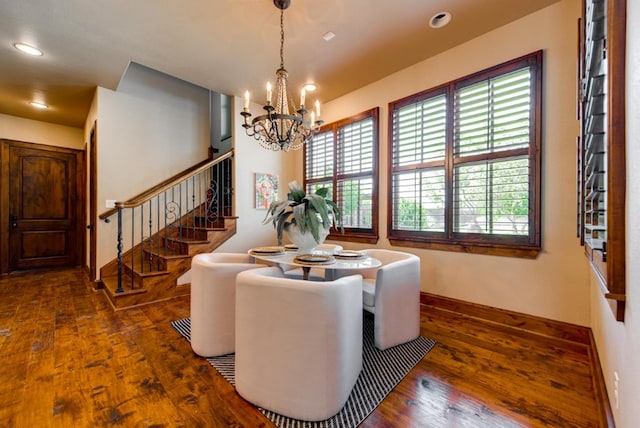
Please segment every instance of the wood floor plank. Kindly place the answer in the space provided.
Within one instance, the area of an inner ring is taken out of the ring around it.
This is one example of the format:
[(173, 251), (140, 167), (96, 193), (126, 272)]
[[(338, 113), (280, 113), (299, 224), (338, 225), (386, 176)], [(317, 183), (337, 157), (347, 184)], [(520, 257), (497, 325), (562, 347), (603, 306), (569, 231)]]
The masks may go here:
[[(27, 338), (26, 343), (9, 345), (6, 350), (7, 355), (3, 356), (3, 360), (16, 358), (22, 362), (20, 371), (14, 374), (14, 378), (19, 387), (13, 392), (18, 398), (14, 422), (17, 426), (50, 426), (50, 419), (55, 388), (53, 384), (54, 356), (55, 315), (51, 309), (56, 301), (56, 289), (47, 287), (41, 290), (25, 289), (24, 299), (19, 306), (17, 330), (14, 339), (19, 342)], [(19, 372), (20, 377), (16, 376)]]
[[(177, 341), (172, 331), (168, 331), (167, 325), (151, 325), (131, 333), (136, 342), (147, 356), (147, 361), (153, 369), (154, 373), (160, 384), (174, 386), (166, 391), (169, 399), (174, 403), (182, 419), (190, 426), (206, 426), (208, 422), (216, 426), (226, 426), (233, 425), (233, 421), (227, 418), (220, 412), (214, 413), (208, 412), (210, 404), (208, 400), (217, 395), (209, 383), (202, 382), (202, 371), (192, 364), (193, 360), (183, 358), (185, 350), (180, 351), (176, 348), (185, 348), (185, 341)], [(158, 352), (158, 340), (160, 344), (160, 352)]]
[[(152, 361), (163, 382), (173, 382), (177, 386), (171, 391), (173, 399), (181, 403), (179, 407), (184, 409), (191, 417), (195, 414), (201, 415), (205, 418), (202, 423), (217, 426), (256, 426), (269, 422), (263, 415), (250, 412), (238, 420), (238, 414), (231, 411), (234, 407), (227, 405), (235, 402), (237, 404), (244, 401), (235, 392), (234, 388), (225, 380), (207, 363), (193, 353), (188, 342), (179, 336), (169, 324), (160, 322), (155, 324), (155, 339), (146, 334), (142, 334), (138, 341), (152, 353), (158, 337), (170, 348), (164, 360), (159, 358)], [(165, 319), (169, 309), (163, 305), (149, 305), (141, 308), (152, 320)], [(175, 320), (183, 318), (189, 314), (182, 311), (171, 313)], [(213, 378), (217, 377), (218, 388), (214, 388)], [(166, 358), (171, 359), (169, 366), (171, 370), (166, 370), (167, 364)], [(203, 377), (210, 379), (213, 382), (202, 382)], [(185, 354), (191, 354), (192, 358), (184, 358)]]
[[(189, 316), (189, 296), (130, 309), (114, 311), (103, 294), (94, 290), (79, 268), (46, 272), (34, 272), (0, 278), (0, 427), (22, 428), (43, 427), (269, 427), (274, 426), (255, 407), (240, 397), (229, 383), (203, 359), (194, 354), (189, 344), (171, 328), (171, 321)], [(366, 428), (403, 427), (598, 427), (601, 420), (588, 348), (582, 340), (572, 341), (569, 329), (561, 328), (557, 338), (523, 330), (524, 326), (508, 314), (499, 313), (497, 319), (505, 319), (510, 326), (455, 313), (456, 305), (438, 307), (423, 305), (421, 311), (422, 335), (437, 340), (437, 345), (400, 383), (361, 425)], [(547, 321), (535, 319), (532, 324), (546, 326)], [(490, 309), (482, 308), (481, 315), (490, 315)]]
[(86, 405), (90, 400), (91, 390), (83, 354), (85, 337), (82, 337), (77, 325), (77, 316), (72, 301), (72, 290), (75, 284), (67, 284), (67, 289), (62, 292), (61, 287), (57, 287), (60, 292), (56, 300), (55, 319), (55, 355), (53, 372), (55, 397), (51, 404), (54, 426), (86, 425), (91, 421), (96, 419), (92, 407)]

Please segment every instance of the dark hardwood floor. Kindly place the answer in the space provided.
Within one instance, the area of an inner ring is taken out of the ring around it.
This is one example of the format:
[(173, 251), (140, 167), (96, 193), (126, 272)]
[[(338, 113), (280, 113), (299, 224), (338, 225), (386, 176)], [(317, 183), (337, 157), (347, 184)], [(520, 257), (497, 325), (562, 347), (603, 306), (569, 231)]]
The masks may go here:
[[(189, 297), (115, 312), (101, 293), (92, 291), (81, 270), (61, 270), (52, 272), (14, 275), (0, 279), (0, 427), (268, 427), (273, 426), (262, 414), (236, 394), (233, 388), (204, 360), (194, 355), (188, 343), (171, 328), (170, 321), (189, 316)], [(362, 427), (601, 427), (603, 418), (591, 366), (588, 346), (566, 340), (554, 339), (456, 313), (447, 308), (422, 306), (422, 334), (437, 340), (437, 345), (364, 422)]]

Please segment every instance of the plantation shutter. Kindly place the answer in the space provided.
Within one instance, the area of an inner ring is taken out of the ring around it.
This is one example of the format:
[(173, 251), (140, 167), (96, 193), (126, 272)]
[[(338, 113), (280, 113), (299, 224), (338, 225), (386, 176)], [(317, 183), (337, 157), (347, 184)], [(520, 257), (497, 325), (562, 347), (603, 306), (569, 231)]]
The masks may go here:
[(524, 257), (535, 257), (540, 250), (541, 141), (542, 51), (538, 51), (389, 103), (390, 149), (388, 163), (390, 169), (389, 192), (388, 238), (392, 245), (421, 247), (442, 250)]
[(392, 171), (393, 202), (392, 200), (393, 228), (399, 230), (444, 232), (445, 228), (445, 167), (447, 112), (447, 104), (445, 95), (439, 94), (399, 108), (393, 111)]
[(373, 183), (372, 176), (374, 164), (374, 130), (372, 117), (367, 119), (352, 123), (339, 128), (337, 134), (337, 185), (336, 202), (343, 214), (343, 222), (345, 227), (362, 228), (371, 228), (373, 204)]
[(529, 67), (460, 88), (455, 91), (454, 112), (454, 129), (453, 214), (453, 232), (507, 235), (529, 235), (529, 147), (531, 143), (531, 73)]
[(305, 177), (305, 181), (310, 184), (319, 180), (326, 181), (328, 177), (330, 182), (333, 175), (334, 156), (333, 137), (333, 132), (327, 131), (316, 135), (306, 146)]
[(312, 141), (305, 146), (305, 187), (307, 192), (313, 192), (320, 187), (329, 187), (329, 195), (339, 208), (344, 229), (344, 234), (332, 230), (332, 235), (337, 239), (373, 243), (377, 242), (378, 198), (377, 194), (378, 176), (377, 170), (378, 156), (378, 123), (379, 109), (375, 108), (354, 116), (323, 126), (322, 131), (314, 137)]

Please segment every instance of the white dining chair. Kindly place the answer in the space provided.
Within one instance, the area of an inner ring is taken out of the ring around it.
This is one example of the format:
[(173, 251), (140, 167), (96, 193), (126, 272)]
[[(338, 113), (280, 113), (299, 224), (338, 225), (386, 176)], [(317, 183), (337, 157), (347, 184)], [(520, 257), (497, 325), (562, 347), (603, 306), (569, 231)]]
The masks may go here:
[(361, 251), (368, 256), (380, 260), (383, 264), (377, 268), (343, 272), (337, 272), (338, 276), (356, 273), (360, 273), (363, 277), (363, 308), (374, 315), (375, 345), (382, 350), (410, 341), (418, 337), (420, 333), (420, 258), (410, 253), (381, 249), (368, 249)]
[(247, 254), (225, 253), (214, 253), (198, 254), (193, 257), (191, 267), (190, 326), (190, 340), (193, 351), (200, 356), (210, 357), (228, 354), (235, 352), (235, 283), (237, 273), (247, 270), (259, 268), (265, 266), (253, 263), (253, 258)]
[(235, 380), (237, 393), (255, 405), (292, 418), (310, 421), (324, 420), (338, 413), (345, 404), (362, 368), (362, 328), (363, 316), (361, 294), (363, 278), (359, 275), (347, 276), (334, 281), (318, 282), (287, 278), (278, 267), (268, 267), (243, 272), (237, 275)]

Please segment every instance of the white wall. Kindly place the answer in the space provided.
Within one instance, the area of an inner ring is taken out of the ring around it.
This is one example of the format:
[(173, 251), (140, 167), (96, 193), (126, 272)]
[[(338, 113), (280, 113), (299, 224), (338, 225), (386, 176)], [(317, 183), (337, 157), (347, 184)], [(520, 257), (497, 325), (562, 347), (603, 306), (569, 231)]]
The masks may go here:
[[(98, 122), (98, 213), (105, 211), (105, 199), (114, 199), (122, 201), (179, 172), (206, 158), (209, 144), (208, 95), (185, 82), (171, 81), (164, 85), (158, 83), (164, 80), (154, 74), (152, 86), (147, 79), (138, 84), (129, 82), (125, 85), (121, 84), (117, 93), (100, 87), (97, 92), (96, 115)], [(235, 207), (237, 219), (237, 234), (216, 251), (245, 251), (253, 246), (275, 244), (275, 232), (271, 226), (261, 224), (266, 211), (254, 209), (254, 173), (269, 173), (279, 175), (281, 184), (280, 197), (286, 197), (286, 184), (294, 178), (291, 167), (294, 163), (295, 155), (281, 152), (272, 152), (261, 148), (254, 139), (247, 136), (241, 125), (240, 109), (243, 101), (239, 99), (234, 102), (233, 122), (235, 153)], [(102, 266), (116, 256), (115, 244), (116, 221), (107, 224), (101, 221), (98, 226), (98, 249), (97, 266)], [(188, 275), (179, 282), (189, 282)], [(91, 117), (86, 124), (90, 127), (93, 122)], [(138, 68), (136, 75), (145, 71)], [(254, 105), (254, 110), (259, 110), (260, 106)]]
[[(283, 199), (287, 197), (288, 190), (287, 185), (292, 180), (302, 181), (302, 175), (295, 176), (293, 167), (298, 155), (294, 152), (287, 153), (270, 151), (261, 147), (253, 137), (248, 137), (242, 125), (242, 119), (240, 115), (243, 105), (243, 99), (235, 97), (234, 101), (233, 114), (234, 143), (236, 156), (235, 169), (236, 214), (238, 218), (238, 234), (232, 239), (215, 251), (226, 252), (245, 252), (251, 247), (276, 244), (276, 234), (271, 224), (263, 225), (262, 222), (267, 211), (255, 208), (255, 173), (271, 173), (279, 176), (279, 192), (278, 199)], [(257, 105), (252, 105), (252, 112), (260, 111), (261, 107)]]
[[(209, 97), (208, 90), (134, 64), (124, 76), (117, 92), (102, 88), (97, 89), (97, 149), (98, 213), (106, 212), (105, 201), (109, 199), (124, 201), (207, 158), (209, 143)], [(101, 267), (116, 256), (115, 238), (117, 228), (116, 221), (107, 224), (99, 221), (98, 231), (97, 267)]]
[(0, 114), (0, 138), (10, 139), (13, 140), (82, 150), (84, 147), (83, 129), (79, 128), (65, 126), (2, 114)]
[[(640, 22), (640, 6), (637, 2), (627, 1), (627, 25), (626, 82), (627, 86), (626, 129), (627, 174), (626, 225), (626, 303), (624, 324), (615, 320), (608, 302), (603, 298), (596, 275), (591, 274), (591, 295), (592, 313), (591, 322), (616, 423), (617, 428), (634, 428), (640, 426), (640, 407), (637, 402), (640, 394), (640, 221), (637, 214), (640, 210), (640, 192), (637, 186), (640, 181), (640, 124), (637, 119), (640, 115), (640, 29), (635, 23)], [(614, 374), (617, 370), (619, 377), (619, 403), (617, 407), (614, 392)]]
[[(576, 136), (580, 133), (576, 114), (576, 71), (577, 21), (581, 11), (579, 0), (565, 0), (418, 64), (412, 66), (323, 106), (323, 119), (328, 123), (380, 105), (380, 240), (377, 246), (390, 248), (386, 235), (388, 138), (387, 131), (388, 103), (404, 97), (540, 49), (544, 50), (543, 88), (542, 251), (535, 260), (394, 247), (399, 250), (410, 251), (420, 256), (422, 261), (422, 291), (581, 325), (589, 325), (589, 284), (587, 263), (576, 235)], [(345, 248), (363, 247), (343, 242)], [(297, 171), (301, 176), (301, 167)]]

